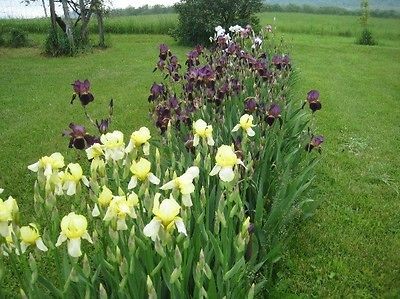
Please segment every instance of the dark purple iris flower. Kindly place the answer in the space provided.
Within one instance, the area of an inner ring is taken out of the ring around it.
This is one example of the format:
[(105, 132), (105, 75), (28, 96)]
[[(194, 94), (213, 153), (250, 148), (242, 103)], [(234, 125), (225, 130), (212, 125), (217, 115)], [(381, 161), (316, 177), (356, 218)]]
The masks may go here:
[(171, 54), (171, 53), (168, 46), (165, 44), (160, 44), (159, 48), (160, 52), (159, 57), (161, 60), (166, 60), (168, 56), (172, 55)]
[(80, 100), (82, 105), (85, 106), (94, 100), (94, 97), (90, 91), (90, 83), (87, 79), (83, 81), (77, 80), (73, 83), (72, 84), (74, 92), (71, 102), (71, 104), (72, 104), (76, 97), (77, 96), (78, 96)]
[(157, 64), (153, 71), (154, 73), (158, 68), (161, 71), (163, 71), (165, 67), (165, 60), (160, 59), (157, 63)]
[(208, 83), (211, 81), (215, 81), (215, 73), (209, 64), (204, 66), (198, 69), (198, 78), (202, 81), (206, 83)]
[(187, 59), (186, 64), (189, 68), (195, 66), (199, 65), (200, 64), (199, 57), (200, 53), (196, 50), (198, 49), (195, 49), (191, 51), (187, 54)]
[(154, 82), (150, 90), (150, 95), (148, 99), (149, 102), (153, 101), (158, 98), (165, 93), (165, 89), (163, 84), (158, 84)]
[(289, 56), (287, 55), (276, 55), (272, 58), (272, 62), (275, 67), (280, 70), (283, 69), (291, 69), (291, 61)]
[(324, 137), (322, 135), (318, 135), (316, 136), (312, 136), (310, 143), (306, 145), (305, 150), (306, 148), (306, 151), (310, 152), (314, 149), (318, 150), (321, 154), (321, 145), (324, 141)]
[(257, 107), (257, 103), (256, 98), (252, 97), (249, 97), (245, 99), (244, 104), (244, 111), (249, 114), (252, 114), (255, 110), (256, 112)]
[(272, 126), (276, 119), (282, 120), (281, 119), (281, 109), (279, 105), (274, 103), (268, 108), (267, 112), (266, 121), (270, 127), (271, 126)]
[[(320, 97), (319, 91), (315, 90), (310, 90), (307, 94), (307, 99), (306, 104), (308, 101), (309, 105), (309, 106), (313, 113), (322, 108), (322, 105), (319, 100), (319, 95)], [(303, 106), (303, 108), (305, 104), (304, 102)]]
[(85, 149), (89, 147), (95, 143), (97, 141), (99, 141), (97, 137), (89, 135), (86, 131), (85, 127), (72, 123), (71, 122), (69, 126), (70, 130), (69, 131), (65, 131), (62, 136), (66, 136), (70, 138), (69, 147), (70, 148), (75, 148), (81, 150)]
[(176, 96), (176, 95), (172, 96), (171, 96), (168, 101), (168, 105), (171, 109), (175, 109), (178, 108), (179, 104), (178, 100)]

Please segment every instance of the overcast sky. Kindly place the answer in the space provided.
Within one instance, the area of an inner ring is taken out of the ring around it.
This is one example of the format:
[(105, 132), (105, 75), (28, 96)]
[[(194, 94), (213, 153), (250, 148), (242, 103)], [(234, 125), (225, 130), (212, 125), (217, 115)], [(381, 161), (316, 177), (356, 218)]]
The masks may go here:
[[(40, 0), (38, 3), (32, 4), (28, 6), (20, 3), (20, 0), (0, 0), (0, 18), (4, 18), (11, 17), (17, 18), (44, 17), (44, 11)], [(145, 5), (150, 5), (161, 4), (165, 6), (169, 6), (179, 1), (177, 0), (111, 0), (114, 8), (124, 8), (130, 6), (135, 7), (139, 7)], [(45, 0), (46, 4), (49, 0)]]

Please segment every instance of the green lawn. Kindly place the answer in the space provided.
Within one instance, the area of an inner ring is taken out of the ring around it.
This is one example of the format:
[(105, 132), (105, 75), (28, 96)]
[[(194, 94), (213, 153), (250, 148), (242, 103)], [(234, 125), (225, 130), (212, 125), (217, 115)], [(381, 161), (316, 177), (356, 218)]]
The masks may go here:
[[(302, 102), (307, 91), (313, 88), (320, 89), (323, 108), (317, 115), (319, 130), (326, 138), (322, 160), (317, 172), (318, 178), (309, 196), (321, 203), (315, 215), (300, 226), (281, 262), (276, 291), (277, 298), (289, 293), (307, 296), (326, 297), (400, 297), (400, 195), (400, 159), (398, 153), (400, 146), (400, 84), (400, 39), (381, 37), (380, 45), (375, 47), (362, 47), (354, 44), (354, 37), (322, 36), (303, 34), (286, 34), (286, 39), (291, 45), (291, 53), (300, 76), (294, 91)], [(157, 44), (167, 42), (181, 59), (188, 49), (178, 46), (170, 37), (154, 35), (111, 35), (112, 47), (105, 51), (97, 51), (74, 58), (49, 59), (41, 56), (38, 48), (13, 50), (0, 48), (1, 74), (0, 101), (2, 105), (0, 112), (0, 187), (5, 188), (4, 197), (13, 194), (20, 203), (24, 223), (31, 221), (33, 175), (25, 168), (42, 156), (57, 151), (68, 154), (69, 160), (75, 159), (75, 154), (66, 149), (68, 140), (60, 135), (71, 121), (84, 122), (78, 102), (73, 105), (68, 104), (72, 93), (70, 83), (76, 79), (90, 79), (96, 99), (88, 108), (96, 118), (105, 115), (108, 100), (114, 97), (116, 105), (114, 127), (128, 134), (142, 125), (149, 125), (147, 97), (150, 85), (160, 77), (151, 73), (158, 54)], [(289, 23), (278, 16), (277, 24)], [(9, 288), (13, 282), (7, 280), (4, 287)]]

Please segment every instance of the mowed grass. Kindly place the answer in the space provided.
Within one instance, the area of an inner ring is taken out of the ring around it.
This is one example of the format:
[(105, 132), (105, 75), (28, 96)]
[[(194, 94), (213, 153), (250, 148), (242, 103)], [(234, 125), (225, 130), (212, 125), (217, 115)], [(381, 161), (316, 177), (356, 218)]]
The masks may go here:
[[(286, 40), (292, 45), (291, 54), (299, 74), (299, 80), (294, 90), (301, 104), (308, 90), (315, 88), (320, 90), (324, 110), (317, 112), (318, 132), (326, 137), (323, 153), (324, 158), (317, 170), (317, 180), (309, 196), (321, 204), (315, 215), (300, 226), (282, 260), (274, 294), (278, 297), (288, 294), (321, 297), (400, 297), (400, 200), (399, 196), (400, 178), (399, 168), (400, 128), (398, 118), (400, 114), (400, 39), (383, 39), (378, 47), (355, 46), (353, 37), (322, 35), (285, 33)], [(88, 107), (94, 117), (105, 116), (108, 100), (113, 97), (116, 103), (113, 127), (128, 134), (142, 125), (151, 125), (148, 115), (147, 95), (151, 83), (161, 78), (151, 72), (157, 57), (157, 45), (165, 41), (182, 60), (188, 49), (178, 46), (170, 37), (153, 35), (112, 35), (112, 48), (72, 58), (49, 59), (40, 55), (40, 49), (0, 49), (0, 59), (2, 64), (0, 98), (2, 104), (0, 128), (0, 187), (6, 189), (3, 198), (11, 194), (20, 202), (23, 224), (34, 220), (32, 210), (32, 189), (34, 177), (25, 167), (44, 155), (60, 150), (70, 162), (76, 158), (75, 153), (66, 148), (68, 140), (60, 135), (71, 121), (79, 123), (84, 121), (78, 102), (70, 106), (71, 88), (69, 84), (76, 79), (91, 79), (96, 100)], [(15, 287), (16, 281), (8, 277), (0, 286)], [(278, 29), (286, 23), (277, 15)], [(298, 22), (295, 17), (302, 14), (295, 14), (291, 24)], [(330, 17), (339, 23), (342, 17)], [(383, 19), (380, 27), (385, 27), (387, 19)], [(35, 39), (44, 39), (38, 35)]]

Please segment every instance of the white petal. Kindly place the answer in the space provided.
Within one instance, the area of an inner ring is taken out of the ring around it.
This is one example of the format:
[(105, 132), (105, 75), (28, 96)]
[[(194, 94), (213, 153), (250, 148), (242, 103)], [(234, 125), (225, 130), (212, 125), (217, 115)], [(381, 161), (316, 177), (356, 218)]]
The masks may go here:
[(22, 241), (20, 244), (21, 252), (24, 253), (25, 253), (27, 248), (27, 247), (30, 245)]
[(175, 224), (178, 231), (180, 233), (185, 234), (183, 235), (187, 236), (187, 234), (185, 226), (183, 220), (179, 217), (178, 216), (175, 220)]
[(50, 164), (47, 164), (45, 169), (44, 174), (47, 178), (51, 176), (52, 172), (52, 168)]
[(93, 244), (93, 242), (90, 235), (89, 235), (87, 231), (82, 235), (82, 239), (84, 239), (88, 241), (89, 243)]
[(233, 180), (235, 175), (233, 169), (230, 167), (223, 167), (219, 173), (219, 176), (221, 180), (225, 182), (229, 182)]
[(149, 173), (148, 176), (149, 181), (154, 184), (157, 185), (161, 182), (160, 181), (153, 173)]
[(0, 222), (0, 235), (4, 237), (7, 237), (9, 234), (9, 230), (8, 221), (2, 221), (4, 222)]
[(115, 215), (114, 214), (111, 208), (109, 207), (108, 207), (105, 215), (103, 219), (105, 221), (109, 221), (114, 218)]
[(144, 155), (148, 156), (150, 153), (150, 145), (147, 141), (143, 146), (143, 151)]
[(231, 132), (235, 132), (239, 130), (240, 126), (240, 124), (237, 124), (232, 130)]
[(137, 185), (137, 178), (136, 176), (132, 176), (130, 181), (128, 185), (128, 189), (132, 189), (136, 187)]
[(161, 187), (159, 188), (162, 190), (166, 190), (173, 189), (175, 187), (175, 183), (173, 179), (172, 181), (170, 181), (165, 184)]
[(60, 233), (60, 234), (57, 241), (55, 245), (56, 247), (60, 246), (63, 242), (65, 242), (67, 239), (66, 235), (64, 233)]
[(96, 203), (92, 211), (92, 216), (94, 217), (98, 217), (100, 214), (100, 212), (97, 204)]
[(80, 257), (82, 254), (80, 246), (81, 244), (81, 239), (79, 238), (68, 239), (68, 252), (71, 257)]
[(126, 230), (128, 229), (125, 219), (118, 219), (117, 222), (117, 230)]
[(213, 146), (215, 143), (212, 136), (209, 136), (207, 139), (207, 144), (211, 146)]
[(152, 237), (151, 238), (154, 242), (158, 234), (161, 224), (161, 222), (160, 221), (153, 218), (144, 228), (143, 230), (143, 234), (148, 237)]
[(191, 176), (189, 177), (193, 178), (191, 179), (198, 177), (199, 175), (199, 168), (197, 166), (193, 166), (189, 168), (188, 168), (186, 172), (184, 173)]
[(251, 137), (255, 136), (255, 132), (252, 128), (248, 128), (247, 131), (247, 135)]
[(125, 155), (124, 150), (120, 149), (116, 149), (114, 150), (113, 150), (111, 154), (111, 158), (116, 161), (119, 160), (123, 159), (124, 155)]
[(187, 207), (191, 207), (193, 204), (192, 203), (190, 194), (186, 194), (182, 195), (182, 203)]
[(76, 194), (76, 183), (72, 181), (71, 181), (67, 183), (68, 188), (66, 194), (67, 192), (67, 195), (71, 196), (75, 194)]
[(132, 141), (130, 141), (128, 145), (125, 149), (125, 153), (129, 153), (133, 150), (134, 146)]
[(194, 148), (195, 147), (199, 144), (199, 136), (198, 135), (194, 135), (193, 144)]
[(82, 176), (82, 181), (85, 186), (88, 187), (90, 186), (90, 184), (86, 176)]
[(221, 169), (221, 166), (217, 165), (215, 165), (213, 169), (211, 171), (209, 175), (212, 176), (216, 175)]
[(34, 172), (37, 172), (39, 168), (39, 162), (37, 162), (28, 166), (28, 169)]
[(45, 245), (42, 240), (42, 238), (38, 238), (36, 241), (36, 247), (40, 250), (45, 252), (49, 250), (48, 249)]

